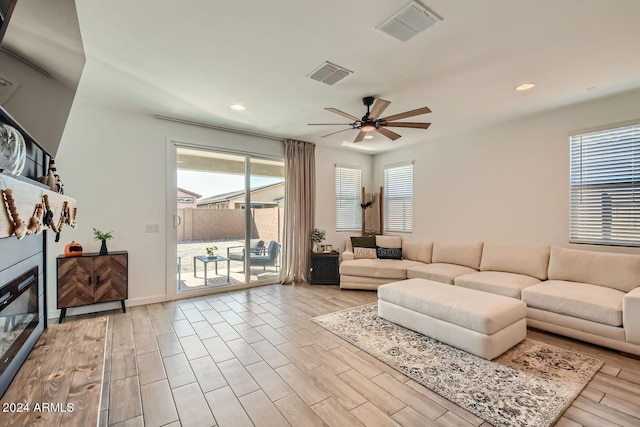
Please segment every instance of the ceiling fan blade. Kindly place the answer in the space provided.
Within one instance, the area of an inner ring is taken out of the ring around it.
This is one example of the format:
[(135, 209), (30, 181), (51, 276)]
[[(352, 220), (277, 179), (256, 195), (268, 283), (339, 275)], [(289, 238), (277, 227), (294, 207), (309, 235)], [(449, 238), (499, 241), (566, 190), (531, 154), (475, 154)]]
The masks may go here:
[(321, 138), (322, 138), (336, 134), (342, 132), (349, 130), (353, 130), (353, 128), (347, 128), (349, 129), (345, 129), (338, 131), (334, 132), (321, 136)]
[(365, 136), (366, 136), (367, 132), (361, 130), (358, 134), (354, 140), (354, 142), (359, 142), (363, 141)]
[(431, 124), (432, 123), (410, 122), (387, 122), (382, 124), (382, 126), (391, 127), (402, 127), (409, 128), (428, 129)]
[(356, 121), (360, 120), (360, 119), (356, 117), (337, 109), (333, 108), (325, 108), (325, 110), (329, 111), (342, 116), (350, 119)]
[(377, 98), (379, 99), (376, 99), (369, 115), (369, 119), (375, 121), (383, 112), (388, 106), (391, 102), (381, 99)]
[(419, 115), (430, 113), (432, 111), (427, 107), (417, 109), (398, 114), (390, 116), (383, 118), (379, 119), (381, 120), (389, 122)]
[(398, 134), (383, 127), (380, 127), (375, 130), (390, 139), (395, 140), (401, 137), (402, 136)]
[(311, 123), (306, 125), (336, 125), (347, 126), (352, 125), (349, 123)]

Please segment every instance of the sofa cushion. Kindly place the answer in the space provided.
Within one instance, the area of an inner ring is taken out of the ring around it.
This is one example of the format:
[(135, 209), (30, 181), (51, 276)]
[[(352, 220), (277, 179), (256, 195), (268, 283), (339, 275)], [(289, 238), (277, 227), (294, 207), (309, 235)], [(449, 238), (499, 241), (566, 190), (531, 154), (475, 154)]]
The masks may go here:
[(354, 258), (357, 259), (376, 259), (377, 257), (376, 249), (374, 248), (362, 247), (354, 247), (353, 250)]
[(392, 236), (376, 235), (375, 238), (376, 243), (375, 243), (377, 247), (390, 248), (402, 248), (402, 236)]
[(376, 241), (375, 236), (354, 236), (349, 239), (351, 239), (351, 243), (353, 248), (359, 247), (366, 248), (375, 248), (376, 246)]
[(482, 252), (483, 242), (464, 242), (442, 241), (435, 241), (433, 247), (432, 263), (442, 263), (455, 264), (468, 267), (477, 270), (479, 269)]
[(520, 299), (522, 289), (540, 283), (539, 279), (527, 275), (496, 271), (482, 271), (457, 277), (454, 281), (455, 286), (463, 287), (510, 297)]
[(401, 280), (407, 278), (407, 269), (421, 264), (415, 261), (403, 260), (381, 259), (358, 259), (356, 260), (342, 262), (340, 265), (340, 274), (344, 275), (368, 277), (396, 279)]
[(378, 247), (376, 250), (377, 258), (382, 259), (391, 259), (402, 260), (402, 248), (394, 248)]
[(633, 289), (640, 286), (640, 256), (636, 255), (597, 252), (569, 249), (553, 246), (551, 250), (548, 274), (549, 280), (560, 280), (587, 283), (615, 289), (624, 292), (629, 292)]
[(546, 281), (549, 262), (550, 248), (548, 245), (525, 245), (485, 243), (482, 250), (482, 256), (480, 266), (480, 271), (495, 271), (521, 274), (534, 277)]
[(456, 277), (476, 272), (477, 270), (467, 267), (455, 264), (437, 263), (431, 264), (421, 264), (408, 268), (407, 273), (407, 278), (420, 278), (449, 284), (453, 284)]
[(622, 304), (625, 293), (611, 288), (584, 283), (556, 280), (550, 280), (522, 289), (522, 300), (530, 307), (601, 323), (613, 326), (622, 326)]
[(402, 257), (409, 260), (418, 261), (425, 263), (431, 263), (432, 255), (433, 242), (428, 242), (412, 241), (404, 240), (402, 243)]

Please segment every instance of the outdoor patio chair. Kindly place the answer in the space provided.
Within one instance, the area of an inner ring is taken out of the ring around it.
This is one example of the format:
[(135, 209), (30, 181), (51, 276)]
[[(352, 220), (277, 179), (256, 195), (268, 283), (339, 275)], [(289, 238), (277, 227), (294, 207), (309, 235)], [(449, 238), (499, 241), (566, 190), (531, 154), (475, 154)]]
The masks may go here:
[[(245, 245), (238, 245), (236, 246), (231, 246), (227, 248), (227, 256), (230, 260), (239, 261), (243, 261), (243, 268), (244, 270), (245, 249)], [(249, 250), (251, 255), (264, 255), (265, 251), (265, 242), (260, 239), (250, 239), (250, 246)]]
[(274, 266), (278, 272), (278, 259), (281, 248), (281, 244), (275, 241), (271, 241), (267, 249), (266, 254), (262, 255), (252, 254), (250, 256), (250, 266), (262, 266), (266, 271), (266, 266)]

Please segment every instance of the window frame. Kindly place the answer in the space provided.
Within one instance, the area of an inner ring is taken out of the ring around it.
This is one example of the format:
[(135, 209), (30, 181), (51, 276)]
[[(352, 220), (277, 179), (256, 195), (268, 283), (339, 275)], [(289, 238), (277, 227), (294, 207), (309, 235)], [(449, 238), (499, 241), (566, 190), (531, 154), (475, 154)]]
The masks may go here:
[[(384, 231), (394, 233), (413, 233), (414, 187), (414, 161), (406, 162), (387, 165), (384, 166), (383, 174), (384, 192)], [(392, 211), (399, 208), (403, 211), (401, 213)], [(397, 184), (406, 188), (395, 188)], [(402, 171), (408, 168), (408, 172)], [(397, 220), (398, 216), (400, 216), (401, 220)], [(407, 211), (410, 213), (407, 217)], [(407, 197), (406, 193), (410, 193)]]
[[(362, 199), (362, 171), (361, 167), (336, 164), (334, 169), (335, 197), (335, 224), (336, 232), (345, 232), (360, 231), (362, 226), (362, 217), (360, 204)], [(353, 187), (347, 188), (351, 185)]]
[(569, 136), (569, 242), (579, 244), (640, 247), (640, 121), (617, 124), (603, 128), (577, 132)]

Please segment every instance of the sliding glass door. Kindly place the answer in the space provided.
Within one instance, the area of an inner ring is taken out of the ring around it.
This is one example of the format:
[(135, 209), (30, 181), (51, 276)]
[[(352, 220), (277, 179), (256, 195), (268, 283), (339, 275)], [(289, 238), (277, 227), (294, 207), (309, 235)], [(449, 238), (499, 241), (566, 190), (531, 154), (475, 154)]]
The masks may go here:
[(172, 231), (176, 237), (176, 292), (183, 292), (259, 284), (274, 283), (278, 281), (280, 264), (284, 205), (284, 165), (282, 160), (261, 158), (251, 154), (219, 151), (186, 145), (175, 144), (176, 173), (175, 214)]

